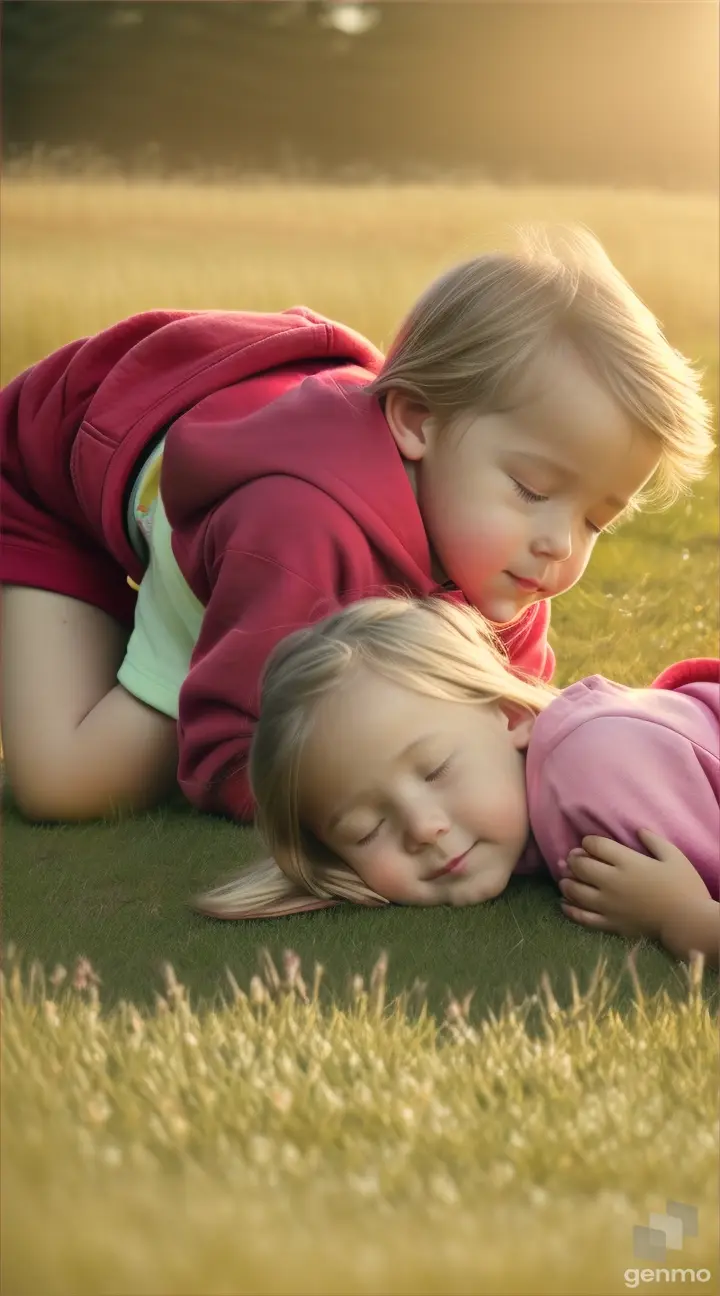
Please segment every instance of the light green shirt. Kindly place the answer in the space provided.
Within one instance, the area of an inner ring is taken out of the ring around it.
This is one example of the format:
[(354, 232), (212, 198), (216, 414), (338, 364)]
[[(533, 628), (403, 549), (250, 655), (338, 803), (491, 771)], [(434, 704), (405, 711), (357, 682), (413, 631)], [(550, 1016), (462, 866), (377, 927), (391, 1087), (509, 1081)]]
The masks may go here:
[(149, 563), (138, 589), (134, 628), (128, 643), (126, 654), (117, 676), (119, 683), (130, 693), (159, 712), (177, 719), (180, 689), (189, 671), (190, 659), (199, 635), (204, 613), (203, 606), (193, 593), (181, 573), (172, 550), (170, 526), (159, 494), (152, 504), (142, 529), (149, 547)]

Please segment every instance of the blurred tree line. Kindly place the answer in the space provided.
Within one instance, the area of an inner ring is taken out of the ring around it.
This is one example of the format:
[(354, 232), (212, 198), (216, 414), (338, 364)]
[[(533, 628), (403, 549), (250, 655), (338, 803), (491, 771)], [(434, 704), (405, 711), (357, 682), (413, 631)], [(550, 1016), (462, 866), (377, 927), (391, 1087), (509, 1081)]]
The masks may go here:
[(717, 6), (710, 1), (580, 0), (468, 3), (445, 0), (334, 5), (325, 0), (254, 0), (220, 3), (215, 0), (5, 0), (2, 16), (2, 99), (6, 157), (38, 149), (89, 149), (124, 167), (155, 166), (159, 171), (218, 170), (355, 178), (465, 175), (503, 180), (564, 181), (712, 188), (718, 185)]

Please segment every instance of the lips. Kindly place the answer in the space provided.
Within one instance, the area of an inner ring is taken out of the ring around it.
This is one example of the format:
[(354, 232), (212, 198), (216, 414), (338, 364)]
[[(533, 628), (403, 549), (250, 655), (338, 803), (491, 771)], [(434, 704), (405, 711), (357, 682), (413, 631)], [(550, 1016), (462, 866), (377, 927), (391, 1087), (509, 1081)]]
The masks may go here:
[(516, 584), (523, 590), (529, 592), (541, 592), (544, 587), (537, 581), (533, 579), (524, 578), (516, 575), (511, 572), (507, 573)]
[(472, 847), (462, 855), (457, 857), (448, 862), (440, 869), (435, 872), (431, 875), (431, 880), (435, 879), (453, 872), (460, 868), (472, 848)]

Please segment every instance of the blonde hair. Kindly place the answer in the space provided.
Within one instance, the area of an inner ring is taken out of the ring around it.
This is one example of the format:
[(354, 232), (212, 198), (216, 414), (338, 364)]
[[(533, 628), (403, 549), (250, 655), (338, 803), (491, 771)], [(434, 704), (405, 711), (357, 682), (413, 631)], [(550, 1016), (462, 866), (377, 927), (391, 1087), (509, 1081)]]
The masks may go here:
[(528, 366), (544, 350), (564, 341), (571, 344), (623, 410), (661, 443), (661, 459), (651, 485), (642, 498), (667, 505), (703, 474), (713, 446), (710, 405), (701, 394), (701, 373), (667, 341), (654, 314), (644, 305), (589, 231), (577, 227), (561, 229), (553, 240), (548, 230), (533, 227), (520, 231), (520, 249), (513, 253), (492, 252), (458, 265), (433, 282), (408, 314), (379, 374), (367, 390), (381, 398), (394, 388), (419, 400), (445, 422), (468, 410), (484, 413), (516, 408), (526, 383)]
[(469, 704), (506, 702), (537, 715), (556, 695), (556, 689), (510, 672), (504, 653), (487, 622), (474, 609), (440, 598), (417, 600), (402, 597), (368, 599), (355, 603), (308, 628), (297, 631), (278, 644), (268, 660), (263, 682), (260, 717), (251, 748), (250, 780), (257, 807), (257, 823), (273, 858), (245, 870), (237, 879), (203, 897), (196, 907), (216, 917), (269, 916), (328, 906), (342, 900), (377, 906), (388, 902), (365, 885), (354, 871), (319, 842), (301, 821), (298, 790), (303, 751), (320, 703), (362, 666), (424, 695)]

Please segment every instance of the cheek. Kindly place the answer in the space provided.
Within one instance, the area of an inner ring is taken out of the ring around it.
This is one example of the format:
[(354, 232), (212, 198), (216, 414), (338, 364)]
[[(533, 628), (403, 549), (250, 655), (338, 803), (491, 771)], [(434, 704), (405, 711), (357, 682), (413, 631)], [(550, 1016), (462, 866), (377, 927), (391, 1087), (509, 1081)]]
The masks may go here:
[(506, 555), (508, 549), (513, 547), (524, 534), (525, 530), (523, 519), (509, 506), (500, 501), (481, 502), (476, 499), (465, 499), (461, 506), (448, 511), (446, 522), (448, 534), (457, 547), (464, 547), (467, 552), (489, 561), (492, 566), (493, 554)]
[(524, 846), (530, 830), (529, 813), (524, 766), (522, 772), (518, 777), (514, 785), (511, 814), (508, 820), (508, 837), (521, 851)]
[(515, 788), (506, 795), (504, 802), (499, 799), (495, 822), (497, 839), (511, 847), (521, 848), (527, 836), (528, 828), (528, 817), (526, 800), (523, 791)]
[(519, 538), (525, 535), (527, 530), (527, 522), (519, 510), (509, 504), (498, 501), (495, 505), (490, 507), (480, 525), (483, 532), (488, 549), (492, 550), (493, 546), (500, 548), (507, 547), (508, 543), (515, 544)]
[[(474, 786), (474, 796), (465, 796), (465, 803), (468, 814), (474, 814), (478, 828), (486, 833), (491, 840), (521, 849), (526, 839), (529, 826), (524, 766), (519, 767), (513, 759), (497, 770), (497, 778), (491, 783), (486, 775), (476, 780)], [(477, 795), (478, 784), (486, 790), (479, 804)]]
[(401, 902), (407, 898), (408, 879), (400, 865), (389, 848), (380, 849), (373, 853), (369, 852), (347, 861), (365, 884), (387, 900)]

